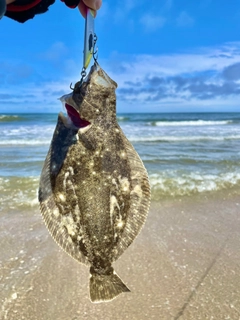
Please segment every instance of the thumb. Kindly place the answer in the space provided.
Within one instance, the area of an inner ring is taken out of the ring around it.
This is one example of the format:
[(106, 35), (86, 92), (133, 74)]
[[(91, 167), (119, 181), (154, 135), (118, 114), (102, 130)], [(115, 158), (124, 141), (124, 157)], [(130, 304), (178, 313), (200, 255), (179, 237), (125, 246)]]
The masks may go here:
[(97, 10), (101, 7), (102, 3), (102, 0), (82, 0), (83, 3), (88, 7), (96, 11)]
[(96, 10), (97, 10), (101, 7), (102, 3), (102, 0), (83, 0), (78, 4), (78, 8), (83, 17), (85, 18), (87, 13), (87, 8), (90, 8), (94, 10), (94, 17), (96, 17)]

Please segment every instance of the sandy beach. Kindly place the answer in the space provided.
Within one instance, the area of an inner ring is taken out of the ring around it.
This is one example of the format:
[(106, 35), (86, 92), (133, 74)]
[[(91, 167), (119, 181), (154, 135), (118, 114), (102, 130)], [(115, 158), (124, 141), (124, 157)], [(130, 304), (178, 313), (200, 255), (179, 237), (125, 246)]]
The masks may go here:
[(0, 227), (0, 302), (0, 320), (41, 320), (120, 319), (140, 320), (149, 319), (240, 319), (240, 248), (240, 192), (236, 191), (230, 195), (226, 191), (221, 193), (178, 198), (152, 203), (147, 222), (139, 237), (135, 241), (114, 265), (116, 271), (131, 290), (131, 293), (123, 294), (113, 301), (105, 304), (92, 304), (88, 297), (88, 288), (89, 272), (87, 267), (76, 262), (58, 247), (48, 233), (37, 208), (28, 212), (2, 212)]

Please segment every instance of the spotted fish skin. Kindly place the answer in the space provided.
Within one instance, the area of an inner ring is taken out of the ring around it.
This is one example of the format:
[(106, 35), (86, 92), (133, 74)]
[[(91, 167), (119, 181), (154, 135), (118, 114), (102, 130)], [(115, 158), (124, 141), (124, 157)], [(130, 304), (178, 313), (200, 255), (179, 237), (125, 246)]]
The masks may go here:
[[(116, 120), (116, 98), (115, 91), (117, 84), (95, 63), (87, 78), (79, 87), (76, 85), (73, 93), (64, 96), (60, 99), (69, 107), (73, 108), (70, 117), (72, 121), (60, 113), (48, 154), (43, 167), (40, 180), (39, 195), (40, 208), (47, 227), (55, 241), (70, 255), (78, 261), (90, 266), (90, 298), (92, 302), (110, 301), (121, 293), (130, 291), (114, 271), (112, 265), (131, 243), (140, 231), (146, 220), (150, 202), (150, 188), (147, 173), (139, 156), (123, 133)], [(83, 127), (74, 125), (74, 116), (71, 116), (76, 112), (82, 120), (75, 123), (86, 123)]]

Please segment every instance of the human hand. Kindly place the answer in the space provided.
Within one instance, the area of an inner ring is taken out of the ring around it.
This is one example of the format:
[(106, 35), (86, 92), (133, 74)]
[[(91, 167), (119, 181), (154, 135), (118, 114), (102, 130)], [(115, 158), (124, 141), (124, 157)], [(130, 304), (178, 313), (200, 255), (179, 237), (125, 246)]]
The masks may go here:
[(86, 11), (87, 7), (93, 9), (96, 17), (96, 11), (100, 8), (102, 4), (102, 0), (81, 0), (78, 6), (79, 11), (80, 11), (84, 18), (85, 16), (86, 18)]

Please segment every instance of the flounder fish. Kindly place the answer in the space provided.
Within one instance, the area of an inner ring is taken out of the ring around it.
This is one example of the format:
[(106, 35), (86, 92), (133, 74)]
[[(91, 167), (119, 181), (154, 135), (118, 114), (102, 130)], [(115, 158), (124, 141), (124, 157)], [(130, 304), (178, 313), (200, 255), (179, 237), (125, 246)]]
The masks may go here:
[(117, 84), (95, 63), (92, 67), (86, 79), (81, 83), (77, 83), (72, 93), (61, 97), (67, 110), (68, 118), (60, 112), (48, 154), (43, 167), (40, 180), (39, 197), (41, 211), (49, 232), (58, 244), (71, 256), (78, 261), (90, 266), (90, 298), (92, 302), (110, 301), (121, 293), (130, 291), (115, 272), (112, 265), (133, 241), (140, 231), (145, 222), (150, 202), (150, 189), (147, 173), (139, 156), (125, 136), (118, 124), (116, 118), (116, 98), (115, 91)]

